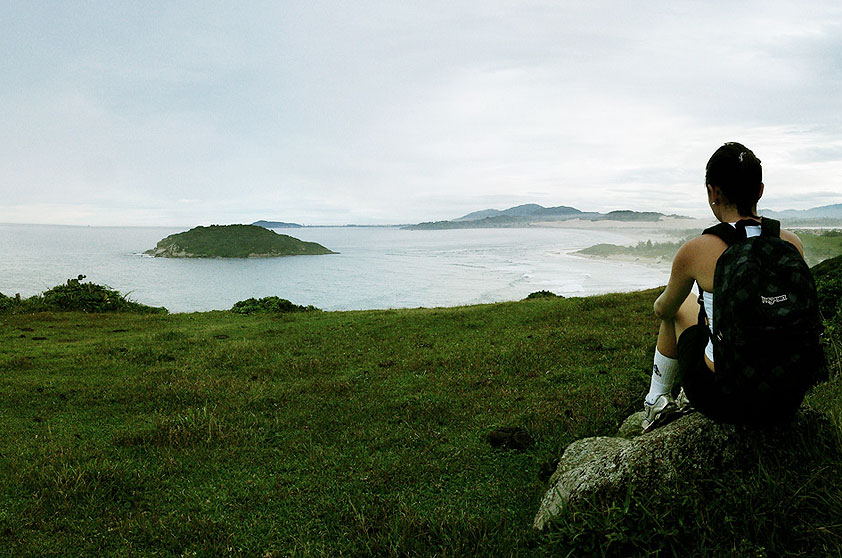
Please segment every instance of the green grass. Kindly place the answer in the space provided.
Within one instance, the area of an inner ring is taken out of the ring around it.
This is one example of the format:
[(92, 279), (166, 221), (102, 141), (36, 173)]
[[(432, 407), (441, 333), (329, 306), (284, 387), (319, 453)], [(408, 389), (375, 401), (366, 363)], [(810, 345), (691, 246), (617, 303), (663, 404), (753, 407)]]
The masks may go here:
[(828, 230), (822, 231), (805, 229), (805, 230), (795, 230), (802, 242), (807, 262), (812, 266), (822, 261), (838, 256), (842, 253), (842, 231), (836, 230)]
[[(0, 315), (0, 555), (242, 556), (401, 555), (585, 555), (619, 548), (643, 555), (654, 533), (704, 534), (707, 549), (721, 549), (728, 534), (709, 533), (692, 522), (694, 510), (708, 513), (705, 494), (688, 494), (690, 508), (677, 508), (685, 527), (675, 527), (668, 512), (648, 518), (639, 495), (592, 513), (569, 514), (549, 534), (534, 534), (531, 524), (548, 477), (567, 443), (586, 436), (611, 435), (624, 417), (636, 410), (646, 389), (657, 328), (650, 309), (656, 290), (585, 298), (540, 298), (521, 302), (443, 309), (237, 315), (229, 312), (182, 314), (86, 314), (74, 312)], [(839, 464), (822, 460), (829, 452), (813, 455), (819, 469), (813, 481), (777, 489), (775, 497), (797, 490), (811, 502), (824, 497), (815, 514), (775, 516), (780, 529), (802, 529), (791, 549), (813, 549), (839, 542), (842, 531), (822, 514), (842, 511)], [(776, 482), (761, 478), (733, 496), (731, 523), (752, 551), (763, 546), (767, 532), (749, 508)], [(525, 452), (492, 450), (485, 436), (500, 426), (521, 426), (531, 433), (536, 444)], [(810, 404), (842, 419), (838, 367), (832, 380), (812, 394)], [(671, 492), (646, 498), (672, 498)]]

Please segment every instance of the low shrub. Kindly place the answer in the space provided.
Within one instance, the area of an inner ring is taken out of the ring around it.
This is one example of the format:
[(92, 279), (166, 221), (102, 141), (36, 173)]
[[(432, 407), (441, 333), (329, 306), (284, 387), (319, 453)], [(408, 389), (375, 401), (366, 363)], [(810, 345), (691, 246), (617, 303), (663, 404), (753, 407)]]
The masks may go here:
[(842, 256), (837, 256), (813, 267), (812, 271), (816, 281), (820, 310), (825, 320), (825, 339), (830, 367), (831, 375), (838, 374), (842, 368)]
[(825, 319), (832, 320), (838, 313), (842, 313), (842, 255), (834, 258), (827, 260), (812, 268), (816, 283), (819, 300), (820, 309)]
[(245, 300), (239, 301), (232, 307), (231, 312), (242, 314), (269, 313), (287, 313), (300, 312), (319, 311), (319, 309), (311, 305), (305, 306), (296, 305), (286, 299), (282, 299), (276, 296), (271, 296), (258, 299), (250, 298)]
[(525, 299), (534, 299), (555, 298), (563, 298), (563, 297), (554, 293), (550, 291), (544, 290), (532, 292)]
[(75, 311), (93, 313), (117, 312), (154, 313), (167, 313), (166, 308), (148, 306), (130, 300), (119, 292), (108, 287), (89, 282), (83, 283), (84, 275), (80, 275), (76, 278), (67, 280), (66, 284), (54, 287), (39, 295), (23, 299), (18, 296), (13, 298), (0, 294), (0, 311), (15, 313), (28, 313), (46, 311), (60, 312), (67, 311)]

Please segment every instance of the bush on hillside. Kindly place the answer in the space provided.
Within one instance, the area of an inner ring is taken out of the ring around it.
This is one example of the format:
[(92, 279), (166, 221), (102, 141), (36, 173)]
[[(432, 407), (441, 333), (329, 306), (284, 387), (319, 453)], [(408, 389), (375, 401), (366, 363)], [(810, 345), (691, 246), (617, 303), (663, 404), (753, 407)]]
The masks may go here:
[(91, 313), (118, 312), (151, 313), (167, 313), (165, 308), (148, 306), (129, 300), (119, 292), (108, 287), (89, 282), (83, 283), (84, 275), (80, 275), (75, 279), (70, 279), (63, 285), (58, 285), (39, 295), (23, 299), (18, 296), (13, 298), (0, 294), (0, 311), (16, 313), (77, 311)]
[(556, 298), (565, 298), (561, 296), (554, 293), (550, 291), (544, 290), (533, 292), (526, 297), (526, 300), (533, 299)]
[(820, 309), (825, 319), (832, 322), (836, 315), (842, 313), (842, 256), (838, 256), (834, 258), (826, 260), (812, 268), (813, 274), (815, 278), (819, 301)]
[(831, 377), (842, 373), (842, 255), (826, 260), (812, 268), (816, 283), (820, 309), (825, 320), (825, 329), (824, 336)]
[(817, 285), (820, 308), (825, 318), (829, 320), (833, 319), (836, 315), (842, 313), (842, 276), (837, 276), (823, 281)]
[(242, 314), (267, 313), (287, 313), (316, 311), (320, 310), (312, 305), (306, 306), (295, 305), (286, 299), (282, 299), (276, 296), (271, 296), (258, 299), (250, 298), (245, 300), (239, 301), (232, 307), (231, 312)]
[(10, 311), (18, 299), (7, 296), (0, 292), (0, 312)]

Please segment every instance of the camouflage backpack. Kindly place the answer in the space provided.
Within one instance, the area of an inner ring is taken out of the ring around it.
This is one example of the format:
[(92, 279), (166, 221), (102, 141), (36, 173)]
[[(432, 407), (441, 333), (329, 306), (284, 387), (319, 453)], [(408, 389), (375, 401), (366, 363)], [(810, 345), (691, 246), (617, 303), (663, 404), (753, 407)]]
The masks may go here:
[(759, 415), (771, 413), (778, 402), (803, 397), (810, 386), (827, 378), (827, 367), (820, 339), (823, 328), (819, 312), (815, 283), (811, 272), (798, 250), (790, 243), (780, 238), (780, 222), (763, 217), (760, 236), (746, 238), (746, 225), (758, 225), (753, 221), (740, 221), (736, 227), (723, 223), (705, 230), (703, 234), (715, 234), (729, 245), (716, 264), (714, 282), (713, 344), (717, 378), (726, 392), (738, 396), (749, 396), (747, 404), (756, 406)]

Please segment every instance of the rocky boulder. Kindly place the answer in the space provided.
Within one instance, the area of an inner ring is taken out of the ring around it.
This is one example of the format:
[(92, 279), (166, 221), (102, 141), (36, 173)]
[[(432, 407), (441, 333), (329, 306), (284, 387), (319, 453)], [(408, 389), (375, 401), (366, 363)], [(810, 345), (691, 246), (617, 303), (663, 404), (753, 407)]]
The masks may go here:
[(831, 440), (839, 434), (826, 416), (805, 407), (786, 425), (763, 429), (717, 423), (696, 412), (685, 415), (646, 434), (641, 434), (642, 412), (629, 416), (620, 428), (616, 437), (596, 437), (577, 440), (566, 448), (534, 520), (534, 528), (541, 529), (567, 506), (596, 497), (623, 495), (631, 487), (643, 489), (659, 486), (677, 479), (691, 479), (711, 478), (728, 470), (750, 468), (764, 452), (798, 452), (805, 440), (815, 440), (819, 437)]

